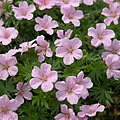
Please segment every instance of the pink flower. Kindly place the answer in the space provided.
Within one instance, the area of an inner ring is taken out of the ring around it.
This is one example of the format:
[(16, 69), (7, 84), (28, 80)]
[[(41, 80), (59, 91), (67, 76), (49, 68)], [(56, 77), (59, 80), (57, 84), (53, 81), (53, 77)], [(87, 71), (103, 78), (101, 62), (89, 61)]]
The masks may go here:
[(9, 75), (11, 76), (15, 76), (17, 74), (18, 70), (19, 69), (15, 66), (17, 63), (16, 57), (12, 56), (7, 56), (7, 54), (0, 54), (0, 79), (5, 80), (7, 79)]
[(36, 46), (35, 49), (36, 50), (40, 53), (37, 54), (39, 55), (38, 60), (39, 58), (39, 62), (41, 62), (45, 60), (45, 57), (43, 56), (52, 57), (53, 53), (49, 47), (50, 47), (50, 46), (49, 42), (48, 42), (44, 40), (46, 38), (42, 35), (40, 36), (38, 36), (36, 40), (38, 45), (40, 46)]
[(105, 3), (110, 4), (114, 2), (114, 0), (103, 0)]
[(69, 29), (65, 32), (65, 34), (63, 30), (57, 30), (57, 35), (60, 39), (55, 40), (54, 44), (56, 45), (54, 46), (58, 46), (56, 47), (61, 46), (61, 42), (63, 38), (68, 37), (66, 38), (70, 38), (71, 35), (73, 31), (70, 29)]
[(55, 4), (62, 7), (63, 6), (70, 5), (68, 6), (78, 7), (80, 3), (80, 0), (55, 0)]
[(35, 3), (39, 5), (39, 9), (42, 10), (46, 9), (50, 9), (55, 5), (54, 0), (33, 0)]
[(76, 120), (75, 117), (75, 112), (74, 114), (73, 109), (70, 108), (68, 109), (67, 105), (63, 104), (61, 106), (61, 112), (63, 112), (59, 114), (54, 117), (55, 119), (56, 120)]
[(71, 105), (76, 104), (77, 104), (79, 99), (78, 95), (80, 94), (83, 89), (83, 88), (82, 84), (81, 86), (77, 84), (76, 85), (74, 78), (76, 78), (72, 76), (68, 76), (66, 79), (66, 83), (65, 81), (60, 81), (55, 84), (56, 89), (60, 91), (58, 91), (56, 92), (56, 96), (59, 101), (62, 101), (66, 99), (67, 97), (67, 100)]
[(83, 1), (84, 4), (89, 5), (93, 5), (94, 2), (96, 2), (96, 0), (80, 0)]
[(104, 22), (108, 27), (110, 25), (113, 20), (113, 22), (116, 26), (118, 24), (118, 20), (120, 15), (120, 6), (119, 8), (120, 4), (117, 2), (113, 2), (115, 3), (111, 3), (109, 6), (110, 9), (107, 8), (103, 8), (102, 13), (101, 14), (107, 17), (106, 19), (105, 17)]
[(31, 100), (32, 98), (32, 93), (30, 92), (31, 88), (29, 84), (29, 83), (22, 84), (24, 83), (20, 82), (16, 85), (18, 86), (16, 87), (19, 92), (14, 95), (17, 95), (15, 99), (17, 100), (18, 104), (20, 104), (20, 105), (24, 103), (24, 98), (28, 100)]
[(19, 46), (22, 47), (17, 50), (22, 53), (24, 52), (26, 52), (31, 48), (33, 48), (37, 46), (37, 44), (33, 42), (35, 42), (35, 40), (31, 40), (33, 41), (25, 42), (24, 42), (19, 45)]
[(64, 38), (61, 42), (61, 46), (56, 48), (56, 56), (58, 57), (62, 57), (60, 58), (64, 57), (63, 61), (65, 65), (69, 65), (73, 63), (74, 62), (74, 58), (78, 60), (80, 60), (82, 58), (83, 54), (81, 49), (78, 48), (82, 45), (82, 42), (77, 38), (75, 38), (71, 40), (67, 39), (69, 38)]
[(92, 36), (94, 38), (91, 40), (91, 44), (96, 47), (100, 46), (103, 42), (104, 46), (110, 46), (111, 44), (111, 37), (112, 39), (115, 35), (115, 34), (113, 30), (110, 30), (106, 29), (106, 25), (103, 23), (99, 23), (96, 25), (96, 29), (92, 27), (91, 26), (88, 30), (88, 36)]
[(0, 27), (0, 43), (1, 41), (3, 45), (7, 45), (11, 43), (12, 39), (15, 39), (18, 35), (18, 31), (13, 27), (6, 28), (2, 27)]
[(117, 59), (120, 58), (120, 41), (119, 41), (116, 39), (114, 39), (111, 44), (111, 46), (104, 46), (104, 49), (108, 51), (107, 52), (103, 52), (102, 55), (103, 60), (105, 60), (108, 55), (112, 55), (117, 57), (119, 57), (115, 59)]
[(97, 104), (89, 105), (91, 106), (87, 105), (82, 105), (80, 108), (81, 112), (78, 112), (78, 116), (80, 117), (84, 117), (85, 115), (90, 117), (95, 116), (96, 116), (96, 112), (103, 112), (105, 108), (104, 106), (99, 104), (98, 102)]
[(39, 17), (35, 18), (35, 21), (39, 24), (35, 25), (35, 29), (36, 31), (40, 31), (44, 30), (45, 31), (50, 35), (54, 34), (53, 33), (53, 29), (51, 28), (55, 28), (59, 26), (58, 25), (57, 21), (53, 20), (52, 22), (52, 17), (48, 16), (49, 15), (44, 15), (43, 19)]
[(0, 116), (1, 120), (18, 120), (18, 115), (14, 112), (12, 111), (16, 111), (18, 108), (19, 107), (16, 100), (14, 99), (8, 100), (10, 99), (6, 96), (8, 95), (2, 95), (0, 98)]
[(19, 52), (19, 50), (15, 48), (14, 49), (10, 49), (6, 54), (7, 56), (11, 57), (17, 53)]
[(17, 7), (13, 6), (12, 9), (15, 14), (14, 17), (15, 15), (16, 19), (20, 20), (24, 19), (31, 20), (33, 17), (32, 11), (33, 13), (36, 9), (34, 5), (32, 4), (28, 6), (28, 3), (25, 1), (19, 3), (19, 7)]
[(93, 83), (92, 83), (90, 78), (89, 77), (85, 77), (84, 79), (84, 74), (82, 70), (81, 73), (80, 71), (75, 79), (76, 84), (81, 85), (79, 86), (83, 85), (83, 88), (80, 94), (79, 93), (79, 98), (82, 97), (84, 99), (86, 99), (87, 96), (89, 96), (88, 90), (87, 89), (91, 88), (93, 85)]
[(115, 77), (114, 78), (115, 80), (119, 80), (117, 79), (120, 78), (120, 70), (117, 69), (120, 69), (120, 58), (117, 57), (116, 59), (116, 56), (110, 55), (108, 55), (105, 60), (105, 62), (108, 68), (106, 72), (107, 78)]
[(88, 120), (88, 117), (87, 116), (81, 117), (77, 116), (78, 119), (75, 120)]
[(33, 77), (30, 81), (30, 85), (33, 89), (37, 89), (41, 84), (41, 89), (45, 92), (51, 91), (53, 88), (53, 83), (57, 81), (58, 77), (58, 76), (56, 71), (51, 71), (51, 65), (49, 64), (44, 63), (40, 65), (42, 66), (39, 68), (36, 66), (35, 65), (32, 71), (32, 77)]
[(65, 6), (61, 8), (61, 13), (63, 14), (62, 21), (63, 19), (64, 23), (68, 23), (72, 22), (74, 26), (80, 26), (80, 21), (78, 20), (83, 18), (83, 12), (80, 10), (74, 10), (76, 9), (72, 6)]

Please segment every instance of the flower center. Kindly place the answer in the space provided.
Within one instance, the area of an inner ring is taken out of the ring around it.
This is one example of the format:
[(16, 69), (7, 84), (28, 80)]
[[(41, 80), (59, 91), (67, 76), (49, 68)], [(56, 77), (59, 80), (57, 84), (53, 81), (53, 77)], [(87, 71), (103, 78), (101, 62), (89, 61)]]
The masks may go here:
[(111, 65), (108, 66), (109, 69), (113, 69), (113, 66)]
[(2, 64), (2, 66), (5, 68), (3, 69), (8, 69), (8, 67), (9, 67), (7, 63), (6, 64)]
[(67, 92), (70, 93), (72, 92), (72, 88), (68, 88)]
[(46, 5), (46, 3), (47, 5), (46, 0), (43, 0), (43, 4)]
[(67, 52), (72, 54), (73, 50), (74, 49), (71, 48), (67, 49), (69, 51)]
[(22, 15), (25, 16), (27, 15), (27, 12), (26, 11), (22, 11)]
[(118, 51), (113, 48), (111, 52), (114, 54), (118, 53), (116, 52)]
[(7, 33), (5, 33), (4, 36), (5, 39), (7, 39), (11, 36)]
[(112, 12), (111, 16), (114, 18), (118, 15), (114, 12)]
[(67, 4), (69, 3), (69, 0), (63, 0), (64, 3)]
[(41, 80), (46, 81), (47, 81), (47, 77), (45, 76), (44, 75), (41, 79)]
[(74, 17), (72, 13), (70, 13), (69, 15), (68, 13), (68, 18), (70, 19), (74, 19), (72, 18)]
[(44, 24), (43, 27), (44, 29), (48, 29), (49, 25), (48, 23)]
[(70, 118), (70, 115), (69, 114), (65, 114), (65, 118), (68, 119)]
[(95, 110), (89, 109), (89, 113), (92, 114), (94, 111)]
[(103, 39), (103, 36), (99, 34), (98, 33), (98, 37), (100, 40)]
[(2, 110), (2, 112), (6, 113), (8, 110), (6, 106), (1, 108)]

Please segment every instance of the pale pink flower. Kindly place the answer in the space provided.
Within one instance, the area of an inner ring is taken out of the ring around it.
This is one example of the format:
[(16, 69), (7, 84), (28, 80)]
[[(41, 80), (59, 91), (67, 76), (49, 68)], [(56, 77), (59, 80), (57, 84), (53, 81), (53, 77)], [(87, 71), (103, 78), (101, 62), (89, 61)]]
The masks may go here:
[(120, 69), (120, 58), (117, 57), (116, 59), (116, 56), (110, 55), (108, 55), (105, 60), (105, 62), (108, 68), (106, 72), (107, 78), (115, 77), (114, 78), (115, 80), (119, 80), (117, 79), (120, 78), (120, 70), (117, 69)]
[(67, 99), (67, 100), (71, 105), (79, 103), (78, 102), (79, 98), (78, 94), (79, 95), (83, 89), (83, 88), (82, 84), (81, 86), (77, 84), (76, 85), (74, 78), (76, 77), (72, 76), (68, 76), (66, 79), (66, 83), (65, 81), (60, 81), (55, 84), (56, 89), (60, 91), (58, 91), (56, 92), (56, 96), (59, 101), (63, 101), (63, 100)]
[(87, 116), (91, 117), (96, 116), (96, 113), (99, 112), (103, 112), (105, 108), (104, 106), (99, 104), (98, 102), (97, 104), (87, 105), (82, 105), (80, 108), (81, 112), (78, 112), (78, 116), (81, 117)]
[(82, 2), (87, 5), (93, 5), (94, 2), (96, 2), (96, 0), (79, 0)]
[(63, 104), (59, 107), (61, 107), (61, 112), (63, 113), (60, 113), (54, 117), (55, 119), (56, 120), (77, 120), (75, 118), (75, 114), (73, 110), (73, 109), (67, 107), (67, 105)]
[(103, 0), (105, 3), (110, 4), (114, 2), (114, 0)]
[(103, 8), (102, 13), (101, 14), (107, 17), (106, 19), (105, 17), (104, 22), (108, 27), (110, 25), (113, 20), (113, 22), (116, 26), (118, 24), (118, 20), (120, 15), (120, 6), (119, 8), (120, 4), (120, 3), (116, 2), (113, 2), (115, 3), (111, 3), (109, 6), (109, 10), (108, 8)]
[(55, 5), (54, 0), (33, 0), (35, 3), (39, 5), (39, 9), (42, 10), (46, 9), (50, 9)]
[(93, 85), (93, 83), (92, 83), (90, 78), (89, 77), (85, 77), (84, 79), (84, 74), (82, 70), (81, 73), (80, 71), (75, 79), (76, 84), (80, 85), (81, 86), (82, 84), (83, 88), (80, 94), (79, 93), (79, 98), (82, 97), (84, 99), (86, 99), (87, 96), (89, 96), (89, 93), (87, 89), (91, 88)]
[(24, 103), (24, 98), (28, 100), (31, 100), (32, 98), (32, 93), (30, 92), (31, 88), (29, 84), (29, 83), (22, 84), (24, 83), (20, 82), (18, 83), (16, 88), (19, 92), (14, 95), (17, 95), (15, 99), (17, 100), (18, 104), (20, 104), (20, 105)]
[(65, 34), (63, 30), (57, 30), (57, 35), (60, 39), (55, 40), (54, 44), (56, 45), (54, 46), (58, 46), (56, 47), (61, 46), (61, 42), (63, 38), (68, 37), (66, 38), (70, 38), (71, 35), (73, 31), (70, 29), (69, 29), (65, 32)]
[(33, 17), (32, 11), (33, 13), (36, 9), (34, 5), (32, 4), (28, 6), (28, 3), (25, 1), (24, 1), (19, 3), (19, 7), (12, 6), (12, 9), (15, 14), (16, 15), (14, 15), (16, 19), (20, 20), (24, 19), (31, 20)]
[(82, 58), (83, 54), (82, 50), (78, 48), (82, 45), (82, 43), (78, 38), (74, 38), (71, 40), (67, 39), (69, 38), (64, 38), (61, 42), (61, 46), (56, 48), (56, 55), (57, 57), (61, 57), (62, 58), (63, 56), (63, 61), (65, 65), (69, 65), (73, 63), (74, 62), (74, 58), (78, 60), (80, 60)]
[(34, 89), (37, 89), (41, 84), (41, 89), (45, 92), (51, 91), (53, 88), (53, 83), (57, 81), (58, 77), (57, 72), (55, 71), (51, 71), (51, 65), (50, 64), (42, 63), (40, 68), (36, 66), (35, 65), (32, 71), (32, 76), (33, 78), (29, 81), (31, 82), (29, 82), (31, 87)]
[(5, 80), (7, 79), (9, 75), (11, 76), (15, 76), (17, 74), (18, 70), (19, 69), (15, 66), (17, 63), (16, 57), (12, 56), (8, 56), (7, 54), (0, 54), (0, 79)]
[[(111, 55), (116, 56), (116, 60), (117, 59), (120, 58), (120, 41), (119, 41), (116, 39), (114, 39), (111, 44), (111, 46), (104, 46), (104, 49), (108, 51), (107, 52), (103, 52), (102, 55), (103, 60), (105, 60), (108, 55)], [(117, 57), (118, 57), (119, 58), (117, 58)]]
[(13, 27), (6, 28), (4, 27), (0, 27), (0, 43), (1, 41), (3, 45), (7, 45), (11, 43), (12, 39), (15, 39), (18, 35), (18, 31)]
[(63, 6), (70, 5), (68, 6), (78, 7), (80, 3), (80, 0), (55, 0), (55, 4), (62, 7)]
[(9, 100), (9, 97), (8, 99), (7, 94), (6, 96), (5, 94), (1, 96), (0, 99), (0, 116), (1, 120), (18, 120), (18, 115), (14, 112), (12, 111), (16, 111), (18, 108), (19, 107), (16, 100), (14, 99)]
[(52, 17), (47, 15), (44, 15), (43, 19), (39, 17), (35, 18), (35, 21), (39, 24), (35, 25), (35, 29), (36, 31), (40, 31), (44, 30), (45, 31), (50, 35), (54, 34), (53, 33), (53, 28), (59, 27), (58, 26), (58, 25), (57, 21), (53, 20), (52, 22)]
[(50, 47), (50, 46), (49, 42), (48, 42), (44, 40), (45, 38), (42, 34), (40, 37), (39, 35), (36, 39), (38, 46), (34, 47), (36, 48), (34, 49), (38, 51), (39, 58), (38, 56), (39, 62), (41, 62), (45, 60), (45, 56), (48, 57), (52, 57), (53, 53), (49, 47)]
[(33, 41), (25, 42), (24, 42), (19, 45), (21, 47), (18, 49), (19, 53), (20, 51), (22, 55), (23, 52), (27, 52), (30, 48), (33, 48), (37, 46), (37, 44), (33, 42), (35, 42), (35, 40), (31, 40)]
[(61, 8), (61, 13), (63, 14), (62, 21), (63, 19), (64, 23), (68, 23), (73, 22), (71, 23), (75, 26), (80, 26), (80, 21), (79, 20), (83, 18), (83, 12), (80, 10), (74, 10), (76, 9), (72, 6), (65, 6)]
[(17, 53), (19, 52), (19, 50), (15, 48), (14, 49), (10, 49), (6, 54), (7, 56), (11, 57)]
[(110, 46), (111, 44), (111, 37), (112, 39), (115, 35), (114, 31), (112, 30), (106, 29), (106, 25), (103, 23), (98, 23), (96, 26), (96, 30), (94, 27), (90, 27), (88, 30), (88, 36), (92, 36), (94, 38), (91, 40), (91, 44), (96, 47), (100, 46), (103, 42), (104, 46)]

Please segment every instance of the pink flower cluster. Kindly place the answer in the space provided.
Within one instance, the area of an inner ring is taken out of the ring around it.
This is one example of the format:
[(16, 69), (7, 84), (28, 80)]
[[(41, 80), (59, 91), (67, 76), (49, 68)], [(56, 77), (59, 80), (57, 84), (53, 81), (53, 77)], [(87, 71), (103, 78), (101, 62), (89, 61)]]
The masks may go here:
[(76, 76), (78, 77), (73, 76), (69, 76), (66, 78), (66, 82), (64, 81), (58, 81), (55, 85), (55, 86), (58, 91), (56, 92), (56, 96), (60, 102), (61, 101), (62, 101), (66, 99), (67, 97), (67, 101), (71, 104), (77, 104), (79, 99), (82, 97), (83, 99), (87, 99), (86, 98), (89, 94), (87, 89), (92, 87), (93, 85), (93, 83), (92, 83), (90, 78), (88, 77), (84, 78), (84, 74), (82, 71)]
[(80, 110), (82, 111), (78, 112), (77, 117), (75, 114), (72, 108), (68, 108), (67, 105), (63, 104), (61, 106), (61, 112), (63, 113), (59, 113), (59, 114), (55, 116), (55, 120), (88, 120), (88, 117), (87, 116), (91, 117), (96, 115), (97, 112), (103, 112), (105, 108), (104, 106), (99, 104), (98, 102), (97, 104), (93, 104), (89, 106), (90, 105), (82, 105), (80, 108)]

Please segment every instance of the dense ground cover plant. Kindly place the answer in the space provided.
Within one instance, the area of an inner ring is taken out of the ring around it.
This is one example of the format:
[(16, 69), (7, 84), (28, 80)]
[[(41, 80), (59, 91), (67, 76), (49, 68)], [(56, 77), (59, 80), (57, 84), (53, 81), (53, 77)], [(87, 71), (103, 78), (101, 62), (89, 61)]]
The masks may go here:
[(120, 14), (120, 2), (116, 0), (2, 0), (0, 3), (0, 76), (0, 120), (119, 120), (120, 118), (120, 42), (120, 24), (119, 20)]

